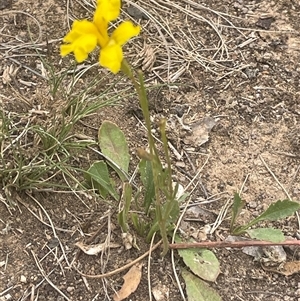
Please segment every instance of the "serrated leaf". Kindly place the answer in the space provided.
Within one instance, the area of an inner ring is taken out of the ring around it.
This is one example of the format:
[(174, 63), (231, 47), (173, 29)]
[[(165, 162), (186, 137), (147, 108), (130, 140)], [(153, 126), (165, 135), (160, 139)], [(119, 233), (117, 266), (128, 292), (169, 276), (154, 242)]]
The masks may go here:
[(220, 272), (220, 265), (218, 260), (212, 251), (206, 249), (194, 248), (192, 249), (179, 249), (178, 252), (181, 257), (182, 257), (184, 262), (189, 268), (192, 272), (204, 280), (210, 281), (214, 282), (217, 278)]
[(289, 200), (285, 200), (281, 201), (280, 200), (275, 203), (270, 205), (266, 211), (264, 212), (259, 216), (250, 222), (247, 226), (248, 227), (249, 227), (261, 221), (265, 220), (274, 221), (285, 218), (286, 217), (291, 215), (296, 212), (300, 208), (300, 204)]
[(188, 297), (188, 301), (220, 301), (222, 300), (218, 293), (212, 288), (208, 286), (205, 282), (191, 273), (184, 269), (182, 269), (182, 276), (186, 284), (186, 292)]
[(114, 168), (122, 180), (124, 180), (123, 172), (128, 173), (130, 157), (128, 145), (124, 134), (118, 126), (112, 122), (108, 121), (104, 121), (101, 126), (98, 133), (98, 140), (102, 153), (111, 160), (114, 164), (111, 165), (112, 168)]
[(284, 235), (281, 230), (272, 228), (256, 228), (258, 229), (254, 229), (248, 230), (246, 231), (250, 237), (254, 239), (270, 241), (276, 243), (283, 242), (285, 239)]
[(144, 194), (145, 192), (144, 198), (144, 202), (143, 206), (145, 210), (146, 214), (148, 214), (149, 209), (154, 199), (155, 195), (155, 190), (153, 178), (152, 167), (151, 162), (144, 159), (142, 159), (139, 164), (139, 170), (141, 178), (144, 188)]
[(103, 161), (95, 161), (85, 173), (85, 177), (90, 186), (95, 188), (99, 190), (99, 192), (104, 199), (108, 193), (116, 200), (120, 199), (119, 198), (118, 194), (113, 186), (109, 177), (109, 174), (107, 166), (105, 162)]
[(238, 193), (235, 193), (234, 198), (233, 206), (232, 207), (232, 215), (230, 228), (232, 233), (233, 226), (236, 220), (236, 219), (240, 213), (242, 209), (245, 205), (245, 201), (243, 201), (240, 197)]

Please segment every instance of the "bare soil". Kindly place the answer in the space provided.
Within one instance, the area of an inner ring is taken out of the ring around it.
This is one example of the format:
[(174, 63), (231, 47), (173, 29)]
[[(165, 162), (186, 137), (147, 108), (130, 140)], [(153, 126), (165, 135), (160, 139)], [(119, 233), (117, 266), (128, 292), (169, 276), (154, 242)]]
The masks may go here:
[[(256, 1), (230, 0), (196, 1), (135, 1), (144, 11), (133, 9), (131, 1), (123, 1), (123, 16), (141, 24), (143, 31), (139, 37), (127, 45), (125, 51), (129, 61), (138, 68), (143, 68), (148, 86), (162, 85), (149, 90), (151, 115), (155, 124), (162, 116), (168, 120), (168, 136), (173, 147), (171, 151), (175, 180), (186, 187), (200, 169), (190, 203), (200, 203), (198, 207), (207, 211), (194, 220), (187, 222), (190, 233), (196, 233), (206, 224), (213, 225), (217, 216), (228, 200), (232, 200), (234, 192), (242, 190), (242, 196), (248, 205), (243, 212), (243, 222), (257, 216), (273, 202), (290, 197), (295, 201), (300, 201), (300, 91), (299, 87), (300, 53), (300, 0)], [(0, 300), (112, 300), (113, 293), (121, 288), (125, 271), (105, 279), (90, 279), (81, 276), (73, 266), (88, 274), (101, 274), (121, 267), (148, 251), (149, 246), (142, 238), (137, 236), (138, 249), (113, 248), (101, 255), (90, 256), (78, 251), (74, 243), (88, 239), (95, 231), (100, 231), (92, 243), (102, 242), (109, 237), (111, 242), (122, 245), (121, 232), (116, 220), (116, 203), (110, 200), (104, 201), (94, 196), (54, 191), (13, 191), (9, 202), (4, 188), (0, 195)], [(59, 57), (59, 45), (68, 28), (69, 18), (90, 18), (93, 10), (91, 1), (15, 0), (0, 0), (0, 104), (3, 110), (15, 118), (30, 112), (58, 109), (58, 103), (52, 104), (47, 80), (41, 77), (41, 59), (37, 51), (59, 72), (73, 63), (72, 55), (63, 60)], [(221, 273), (215, 283), (209, 284), (217, 290), (224, 300), (274, 300), (300, 300), (300, 273), (288, 277), (265, 270), (251, 257), (236, 249), (214, 249), (221, 265)], [(119, 106), (105, 108), (76, 126), (76, 132), (94, 138), (103, 120), (111, 120), (123, 129), (128, 140), (132, 157), (130, 168), (132, 174), (137, 164), (136, 148), (147, 146), (146, 132), (143, 127), (137, 98), (133, 94), (123, 98)], [(169, 255), (162, 259), (158, 248), (151, 256), (150, 277), (152, 285), (164, 284), (169, 296), (163, 300), (182, 300), (175, 280)], [(299, 238), (299, 220), (295, 216), (271, 224), (290, 236)], [(196, 130), (203, 117), (212, 117), (216, 122), (206, 143), (200, 145)], [(148, 267), (145, 259), (142, 278), (138, 288), (127, 300), (148, 300)], [(214, 233), (207, 236), (208, 240), (224, 240), (229, 234), (230, 209), (223, 222)], [(94, 160), (99, 159), (92, 152), (74, 155), (73, 165), (85, 168)], [(108, 72), (95, 65), (82, 78), (82, 86), (100, 72), (101, 76), (109, 76)], [(123, 78), (116, 86), (116, 91), (124, 89), (130, 84)], [(298, 255), (287, 250), (288, 260), (296, 260)], [(92, 64), (98, 59), (95, 52), (86, 64)], [(176, 267), (184, 266), (182, 260), (176, 255)], [(7, 68), (12, 68), (7, 79)], [(153, 133), (160, 137), (156, 128)]]

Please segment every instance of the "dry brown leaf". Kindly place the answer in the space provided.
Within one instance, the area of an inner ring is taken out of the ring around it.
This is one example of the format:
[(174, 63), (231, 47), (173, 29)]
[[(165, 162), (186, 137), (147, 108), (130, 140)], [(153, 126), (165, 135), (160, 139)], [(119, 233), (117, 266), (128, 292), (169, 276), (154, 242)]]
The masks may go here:
[(191, 136), (187, 136), (184, 140), (185, 145), (186, 144), (190, 144), (198, 147), (202, 145), (208, 141), (210, 132), (215, 125), (217, 121), (213, 118), (208, 116), (203, 118), (197, 122), (193, 124), (190, 124), (191, 130), (192, 128), (192, 132)]
[(300, 261), (293, 261), (291, 262), (285, 262), (281, 264), (276, 268), (269, 268), (262, 264), (262, 266), (265, 271), (277, 273), (285, 276), (289, 276), (300, 272)]
[(111, 243), (108, 245), (107, 243), (103, 243), (92, 245), (87, 245), (82, 242), (78, 242), (74, 245), (76, 246), (82, 250), (85, 253), (89, 255), (96, 255), (101, 252), (108, 248), (118, 248), (121, 246), (118, 244)]
[(294, 261), (290, 262), (285, 262), (282, 267), (280, 272), (282, 272), (280, 273), (286, 276), (289, 276), (294, 274), (300, 272), (300, 261)]
[(127, 232), (128, 233), (122, 233), (122, 237), (121, 235), (123, 242), (123, 244), (126, 250), (128, 250), (132, 248), (134, 242), (134, 238), (133, 235)]
[(123, 276), (124, 282), (124, 283), (121, 289), (113, 296), (113, 300), (116, 301), (120, 301), (126, 298), (132, 293), (136, 290), (140, 282), (142, 273), (142, 265), (141, 263), (131, 267), (131, 268), (127, 273), (127, 274)]

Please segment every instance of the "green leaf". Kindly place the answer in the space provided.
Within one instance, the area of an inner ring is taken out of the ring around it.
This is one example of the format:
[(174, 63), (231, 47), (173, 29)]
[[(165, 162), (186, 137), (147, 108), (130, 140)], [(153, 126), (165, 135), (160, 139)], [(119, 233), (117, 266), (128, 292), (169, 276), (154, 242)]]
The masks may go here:
[(105, 156), (111, 160), (113, 164), (110, 164), (112, 168), (116, 171), (122, 180), (125, 180), (124, 171), (127, 175), (128, 172), (130, 157), (128, 145), (124, 134), (117, 125), (109, 121), (104, 121), (101, 126), (98, 133), (98, 139), (101, 150), (104, 156)]
[(148, 214), (149, 209), (154, 199), (155, 195), (155, 190), (153, 178), (152, 167), (151, 162), (147, 160), (143, 159), (142, 159), (139, 164), (139, 171), (141, 176), (141, 180), (143, 184), (144, 188), (144, 194), (145, 192), (144, 198), (144, 202), (143, 206), (145, 210), (145, 213)]
[(123, 204), (123, 209), (118, 215), (118, 222), (121, 227), (124, 233), (128, 231), (128, 222), (127, 224), (128, 217), (128, 213), (130, 208), (132, 197), (132, 186), (130, 185), (131, 184), (127, 182), (123, 184), (123, 192), (121, 197), (121, 201)]
[(146, 235), (148, 230), (149, 230), (150, 224), (149, 224), (141, 218), (139, 219), (138, 215), (135, 213), (131, 213), (131, 217), (133, 225), (137, 232), (140, 236), (144, 236)]
[[(192, 249), (178, 249), (178, 254), (182, 257), (184, 262), (190, 269), (193, 273), (205, 280), (214, 282), (217, 278), (220, 272), (220, 265), (218, 260), (212, 251), (206, 249), (194, 248)], [(178, 241), (178, 237), (176, 240)]]
[(247, 226), (247, 228), (261, 221), (265, 220), (274, 221), (285, 218), (286, 217), (291, 215), (299, 209), (300, 209), (300, 204), (289, 200), (285, 200), (281, 201), (280, 200), (275, 203), (270, 205), (266, 211), (264, 212), (259, 216), (250, 222)]
[(108, 192), (115, 200), (119, 200), (119, 196), (112, 184), (109, 175), (108, 169), (106, 163), (103, 161), (95, 161), (85, 173), (85, 177), (90, 186), (98, 190), (99, 190), (100, 195), (104, 198), (106, 197)]
[(254, 229), (248, 230), (246, 231), (251, 238), (262, 240), (270, 241), (276, 243), (283, 242), (285, 239), (284, 235), (281, 230), (272, 228), (257, 228), (259, 229)]
[(232, 233), (234, 222), (235, 224), (236, 219), (240, 213), (242, 209), (245, 205), (245, 201), (243, 201), (240, 197), (238, 193), (235, 193), (234, 198), (234, 200), (232, 208), (232, 216), (231, 221), (230, 230)]
[(186, 284), (186, 292), (188, 297), (188, 301), (220, 301), (222, 300), (219, 294), (212, 288), (208, 286), (208, 284), (203, 281), (202, 280), (191, 273), (184, 269), (182, 269), (182, 276)]

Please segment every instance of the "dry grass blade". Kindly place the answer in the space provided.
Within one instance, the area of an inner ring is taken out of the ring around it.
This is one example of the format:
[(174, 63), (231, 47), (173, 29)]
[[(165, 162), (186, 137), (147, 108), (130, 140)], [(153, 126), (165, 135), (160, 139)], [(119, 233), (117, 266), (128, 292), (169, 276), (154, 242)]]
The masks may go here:
[(37, 257), (33, 251), (31, 251), (32, 254), (36, 264), (39, 270), (44, 278), (52, 288), (53, 288), (62, 296), (67, 300), (70, 301), (72, 300), (66, 296), (53, 282), (49, 279), (44, 270), (40, 264)]

